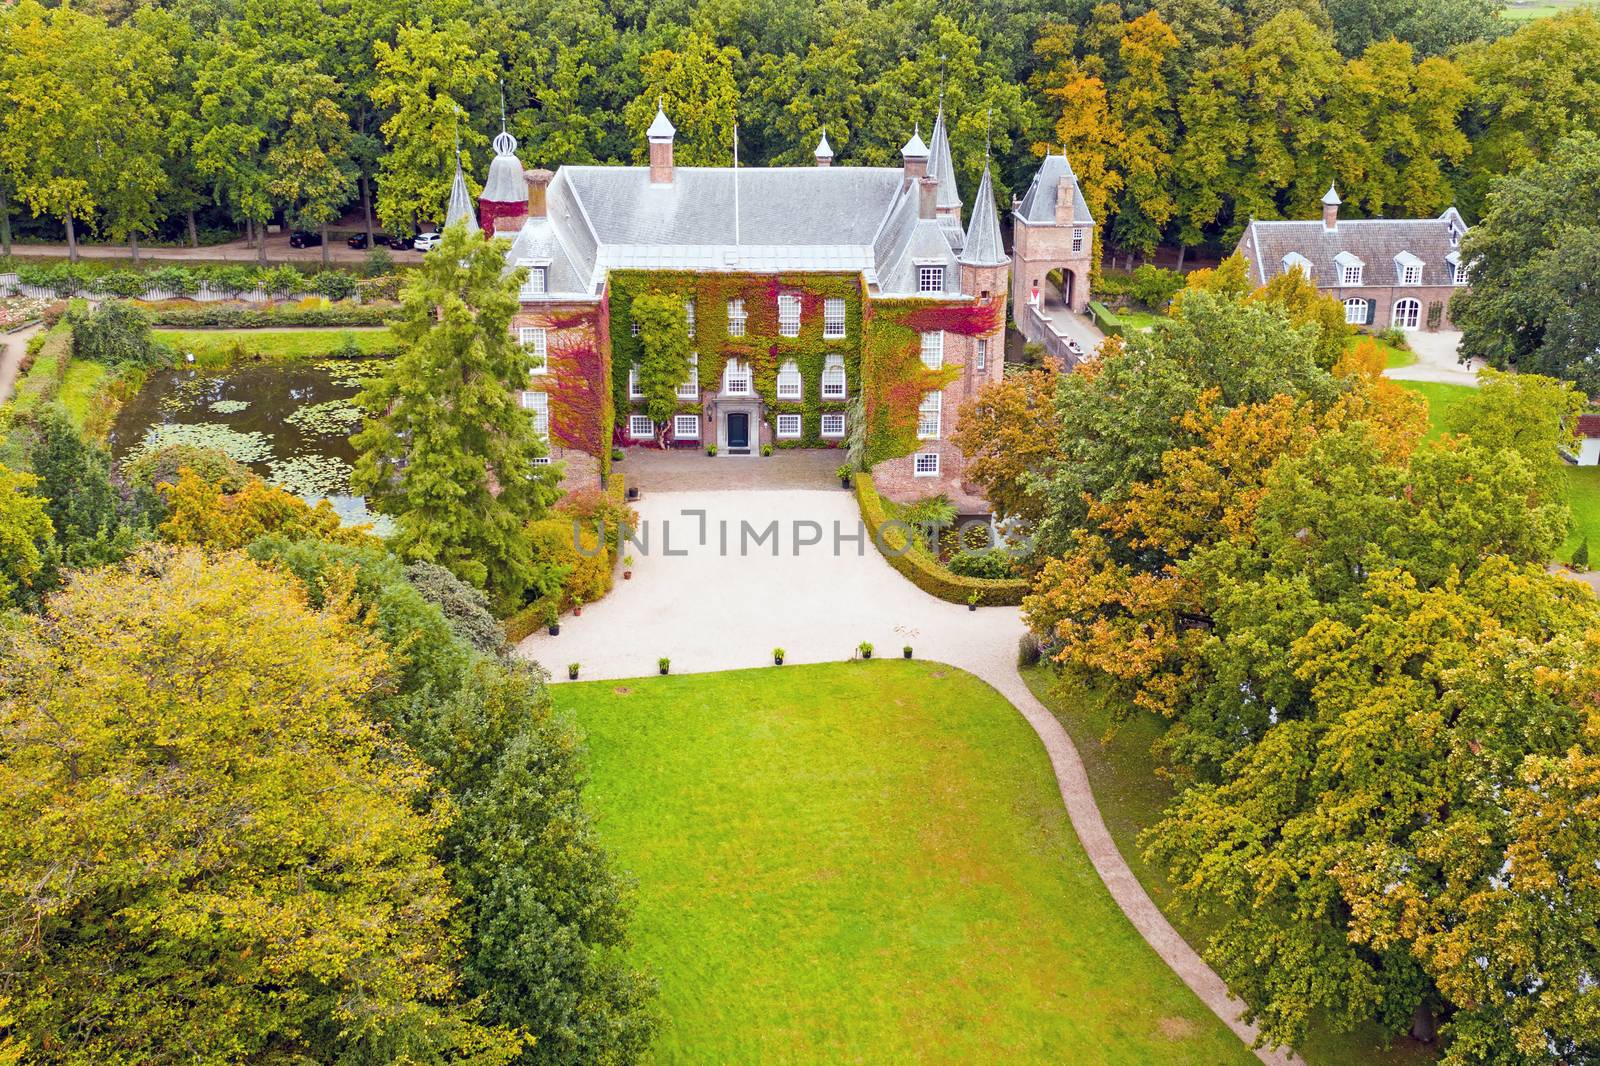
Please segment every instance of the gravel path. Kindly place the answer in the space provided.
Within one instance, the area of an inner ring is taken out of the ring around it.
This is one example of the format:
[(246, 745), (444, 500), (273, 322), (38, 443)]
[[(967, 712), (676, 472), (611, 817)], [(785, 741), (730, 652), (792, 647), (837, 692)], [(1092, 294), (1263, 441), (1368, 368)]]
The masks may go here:
[(1409, 343), (1418, 360), (1410, 366), (1387, 369), (1384, 374), (1392, 379), (1477, 386), (1477, 373), (1483, 364), (1480, 359), (1464, 364), (1458, 361), (1458, 350), (1462, 334), (1457, 331), (1424, 332), (1416, 331), (1407, 334)]
[[(1064, 803), (1080, 840), (1111, 895), (1146, 941), (1196, 995), (1248, 1045), (1257, 1031), (1239, 1018), (1240, 1006), (1220, 979), (1164, 918), (1122, 858), (1098, 810), (1083, 764), (1063, 726), (1030, 692), (1015, 669), (1017, 641), (1025, 630), (1017, 608), (968, 608), (933, 599), (891, 569), (864, 535), (853, 495), (843, 489), (785, 491), (646, 492), (637, 505), (647, 546), (627, 549), (635, 556), (634, 576), (576, 618), (564, 618), (558, 637), (540, 631), (519, 644), (518, 654), (543, 663), (560, 682), (566, 680), (566, 664), (577, 661), (584, 680), (634, 677), (655, 672), (657, 657), (670, 657), (673, 672), (702, 672), (768, 665), (775, 645), (786, 649), (786, 663), (837, 661), (851, 657), (859, 641), (870, 641), (879, 656), (894, 656), (908, 643), (919, 658), (949, 663), (987, 681), (1014, 705), (1035, 730), (1050, 758)], [(1260, 1050), (1257, 1057), (1273, 1066), (1300, 1064), (1293, 1052)]]
[(43, 328), (40, 323), (10, 333), (0, 334), (0, 405), (10, 399), (29, 340)]

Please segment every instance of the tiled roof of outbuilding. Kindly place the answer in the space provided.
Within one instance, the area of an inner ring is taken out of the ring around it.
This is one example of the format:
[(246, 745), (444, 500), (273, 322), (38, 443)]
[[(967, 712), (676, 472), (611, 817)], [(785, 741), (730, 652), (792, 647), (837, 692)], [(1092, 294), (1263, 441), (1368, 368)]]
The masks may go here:
[(1073, 210), (1073, 224), (1092, 224), (1093, 220), (1079, 184), (1068, 160), (1064, 155), (1046, 155), (1016, 210), (1016, 215), (1028, 223), (1051, 224), (1056, 221), (1056, 204), (1060, 181), (1064, 177), (1071, 177), (1074, 201)]
[(1252, 221), (1241, 239), (1239, 249), (1250, 265), (1254, 284), (1261, 285), (1283, 272), (1283, 258), (1295, 253), (1311, 263), (1312, 280), (1325, 287), (1338, 287), (1342, 276), (1336, 259), (1342, 254), (1353, 256), (1364, 264), (1363, 285), (1392, 285), (1398, 282), (1396, 258), (1408, 254), (1422, 262), (1422, 286), (1451, 286), (1460, 237), (1467, 228), (1453, 207), (1435, 219), (1381, 219), (1339, 220), (1333, 229), (1326, 228), (1321, 220)]

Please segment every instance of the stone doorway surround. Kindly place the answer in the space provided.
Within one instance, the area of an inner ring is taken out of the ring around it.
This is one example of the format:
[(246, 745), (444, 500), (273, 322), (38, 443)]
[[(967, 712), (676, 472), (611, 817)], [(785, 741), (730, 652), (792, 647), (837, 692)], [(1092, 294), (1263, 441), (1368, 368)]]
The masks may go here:
[[(763, 442), (762, 401), (758, 396), (719, 396), (714, 402), (713, 416), (716, 427), (716, 441), (719, 457), (744, 457), (759, 456)], [(728, 431), (728, 415), (734, 413), (746, 413), (748, 420), (748, 443), (746, 448), (736, 452), (730, 449)]]

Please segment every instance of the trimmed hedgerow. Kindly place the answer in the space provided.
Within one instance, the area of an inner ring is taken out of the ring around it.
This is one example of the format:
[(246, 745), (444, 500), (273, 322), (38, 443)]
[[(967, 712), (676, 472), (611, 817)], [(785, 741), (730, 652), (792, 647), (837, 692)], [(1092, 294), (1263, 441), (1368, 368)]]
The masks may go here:
[(177, 306), (165, 302), (145, 307), (153, 326), (171, 328), (206, 329), (242, 329), (288, 327), (382, 326), (388, 324), (399, 311), (395, 306), (357, 305), (266, 307), (225, 304), (192, 304), (186, 302)]
[(855, 488), (863, 519), (873, 540), (891, 566), (922, 590), (940, 599), (957, 603), (967, 603), (975, 594), (980, 605), (1019, 605), (1028, 589), (1028, 583), (1020, 579), (994, 579), (967, 577), (955, 574), (943, 567), (929, 552), (922, 542), (913, 538), (907, 550), (897, 550), (907, 544), (908, 531), (894, 525), (884, 528), (888, 518), (883, 502), (869, 474), (855, 474)]

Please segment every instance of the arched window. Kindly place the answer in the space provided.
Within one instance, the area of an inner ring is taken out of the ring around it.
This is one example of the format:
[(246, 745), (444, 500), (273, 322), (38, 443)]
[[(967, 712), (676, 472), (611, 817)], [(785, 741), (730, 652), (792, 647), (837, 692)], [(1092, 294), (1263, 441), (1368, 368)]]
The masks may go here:
[(1362, 298), (1349, 298), (1344, 301), (1345, 317), (1346, 324), (1369, 324), (1369, 301)]
[(803, 395), (803, 388), (801, 374), (797, 364), (793, 360), (784, 362), (780, 367), (777, 375), (776, 394), (778, 399), (789, 400), (800, 400)]
[(847, 396), (847, 380), (843, 357), (835, 353), (825, 356), (825, 363), (821, 378), (821, 396), (826, 399), (841, 399)]
[(1418, 328), (1420, 321), (1421, 308), (1419, 300), (1410, 298), (1399, 300), (1394, 306), (1391, 323), (1393, 327), (1410, 330)]
[(749, 395), (752, 391), (752, 381), (750, 368), (748, 363), (735, 359), (731, 359), (726, 363), (723, 378), (723, 393), (730, 395)]

